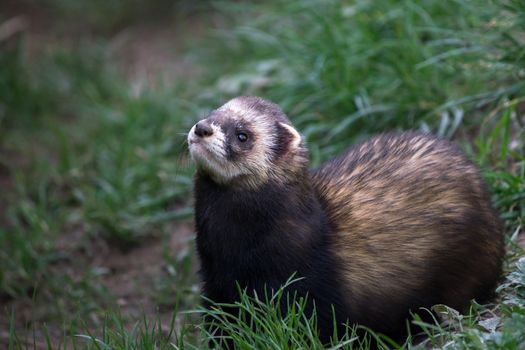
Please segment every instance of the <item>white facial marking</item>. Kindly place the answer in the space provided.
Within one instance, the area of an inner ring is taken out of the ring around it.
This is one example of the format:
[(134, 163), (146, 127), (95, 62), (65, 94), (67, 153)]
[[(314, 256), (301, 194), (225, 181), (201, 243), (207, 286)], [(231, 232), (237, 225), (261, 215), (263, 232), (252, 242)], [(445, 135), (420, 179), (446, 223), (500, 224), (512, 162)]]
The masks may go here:
[(190, 155), (197, 165), (207, 170), (217, 182), (225, 182), (234, 177), (242, 175), (242, 169), (226, 159), (226, 137), (219, 125), (213, 122), (210, 126), (213, 131), (212, 135), (201, 137), (195, 135), (195, 124), (191, 129), (188, 136), (188, 140)]
[(222, 109), (228, 109), (238, 115), (243, 115), (247, 112), (246, 108), (242, 102), (241, 103), (238, 99), (234, 99), (232, 100), (231, 100), (221, 107), (219, 108)]
[[(187, 137), (187, 141), (189, 146), (190, 146), (195, 142), (196, 142), (195, 128), (195, 124), (190, 130)], [(191, 149), (190, 150), (191, 152)]]

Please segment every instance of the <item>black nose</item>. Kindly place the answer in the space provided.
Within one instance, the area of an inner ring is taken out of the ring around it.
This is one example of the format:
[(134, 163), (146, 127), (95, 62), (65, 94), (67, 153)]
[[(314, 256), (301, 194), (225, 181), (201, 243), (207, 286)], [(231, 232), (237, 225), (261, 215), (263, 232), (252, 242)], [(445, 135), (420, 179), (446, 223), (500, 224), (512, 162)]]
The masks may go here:
[(201, 121), (202, 122), (198, 122), (195, 126), (195, 130), (194, 131), (197, 136), (202, 137), (207, 137), (212, 135), (213, 134), (213, 130), (210, 125), (205, 122)]

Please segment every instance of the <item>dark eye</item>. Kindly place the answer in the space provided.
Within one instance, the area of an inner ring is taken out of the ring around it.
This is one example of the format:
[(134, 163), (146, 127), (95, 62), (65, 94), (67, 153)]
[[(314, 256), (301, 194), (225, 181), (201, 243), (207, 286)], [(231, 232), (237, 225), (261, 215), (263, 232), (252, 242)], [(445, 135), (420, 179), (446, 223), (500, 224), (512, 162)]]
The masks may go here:
[(248, 135), (246, 133), (240, 132), (238, 134), (237, 132), (237, 137), (240, 142), (244, 142), (247, 141), (248, 137)]

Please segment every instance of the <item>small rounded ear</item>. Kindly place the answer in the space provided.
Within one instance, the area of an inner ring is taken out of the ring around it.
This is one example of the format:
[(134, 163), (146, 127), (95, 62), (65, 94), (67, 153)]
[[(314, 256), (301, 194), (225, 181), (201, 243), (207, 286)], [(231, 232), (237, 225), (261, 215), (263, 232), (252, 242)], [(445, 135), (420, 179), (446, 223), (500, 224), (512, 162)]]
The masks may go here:
[(293, 150), (299, 148), (300, 144), (301, 144), (302, 138), (298, 131), (293, 127), (290, 125), (280, 122), (279, 123), (280, 127), (281, 127), (285, 134), (283, 138), (288, 142), (284, 142), (289, 145), (288, 148)]

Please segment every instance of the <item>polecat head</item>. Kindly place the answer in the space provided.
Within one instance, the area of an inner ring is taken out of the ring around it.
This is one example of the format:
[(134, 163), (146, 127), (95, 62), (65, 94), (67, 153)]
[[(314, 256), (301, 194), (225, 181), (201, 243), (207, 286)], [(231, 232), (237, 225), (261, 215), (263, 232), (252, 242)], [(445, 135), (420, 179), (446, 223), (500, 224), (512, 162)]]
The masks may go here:
[(279, 106), (273, 103), (257, 97), (242, 96), (234, 98), (216, 110), (212, 111), (209, 116), (195, 124), (191, 129), (188, 136), (188, 140), (190, 155), (196, 163), (198, 171), (209, 175), (216, 183), (237, 186), (257, 187), (271, 180), (276, 180), (282, 182), (290, 181), (307, 172), (308, 162), (307, 152), (301, 136), (294, 128)]

